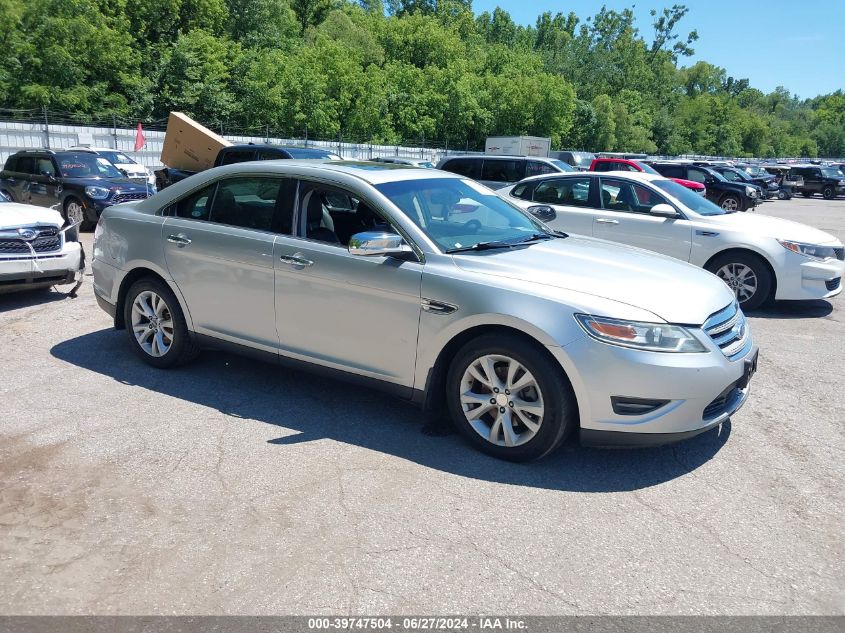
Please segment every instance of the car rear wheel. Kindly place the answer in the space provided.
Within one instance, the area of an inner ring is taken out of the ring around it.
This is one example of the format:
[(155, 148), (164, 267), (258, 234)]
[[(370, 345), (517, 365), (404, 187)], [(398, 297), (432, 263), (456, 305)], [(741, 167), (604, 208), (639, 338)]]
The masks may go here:
[(187, 362), (196, 356), (198, 349), (191, 337), (179, 303), (172, 291), (163, 282), (153, 279), (143, 279), (133, 284), (127, 294), (124, 306), (124, 323), (134, 351), (143, 360), (153, 366), (160, 368), (170, 368)]
[(447, 402), (452, 420), (461, 434), (480, 451), (501, 459), (522, 462), (541, 458), (557, 448), (576, 424), (575, 403), (571, 388), (561, 368), (537, 347), (516, 336), (484, 335), (466, 344), (455, 357), (447, 376)]
[(744, 310), (753, 310), (759, 308), (769, 297), (772, 287), (772, 276), (767, 266), (760, 257), (751, 253), (734, 252), (722, 255), (709, 262), (706, 268), (723, 280), (734, 293), (740, 306)]
[(720, 205), (722, 209), (729, 212), (738, 211), (741, 207), (741, 203), (738, 197), (731, 195), (727, 195), (722, 198)]
[(823, 189), (823, 190), (822, 194), (824, 199), (828, 200), (832, 200), (835, 196), (835, 193), (833, 187), (828, 186)]

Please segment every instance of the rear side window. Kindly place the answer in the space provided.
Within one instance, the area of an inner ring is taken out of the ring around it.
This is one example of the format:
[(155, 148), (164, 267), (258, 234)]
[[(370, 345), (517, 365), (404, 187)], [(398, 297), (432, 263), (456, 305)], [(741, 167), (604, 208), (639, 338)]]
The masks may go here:
[(227, 225), (269, 231), (271, 227), (274, 210), (279, 194), (281, 179), (253, 177), (235, 178), (220, 181), (209, 212), (209, 221)]
[(270, 160), (289, 159), (288, 153), (277, 150), (269, 149), (259, 150), (257, 158), (259, 160)]
[(483, 162), (481, 180), (500, 182), (513, 182), (518, 181), (524, 178), (526, 160), (507, 160), (485, 159)]
[(607, 162), (598, 162), (595, 166), (594, 171), (598, 172), (602, 172), (611, 171), (611, 163)]
[(244, 162), (253, 160), (255, 156), (254, 150), (234, 150), (236, 151), (226, 152), (222, 158), (221, 165), (226, 165)]
[(471, 158), (456, 158), (446, 162), (441, 169), (473, 179), (479, 179), (481, 175), (481, 159)]
[(676, 178), (685, 179), (685, 174), (684, 167), (679, 165), (653, 165), (654, 168), (661, 174), (669, 178)]
[(17, 156), (10, 156), (7, 160), (4, 166), (4, 171), (16, 171), (17, 160)]
[(31, 174), (35, 174), (36, 162), (36, 158), (29, 156), (22, 156), (18, 158), (16, 171), (19, 173)]
[(545, 180), (534, 188), (533, 201), (546, 204), (589, 207), (590, 177), (570, 178)]

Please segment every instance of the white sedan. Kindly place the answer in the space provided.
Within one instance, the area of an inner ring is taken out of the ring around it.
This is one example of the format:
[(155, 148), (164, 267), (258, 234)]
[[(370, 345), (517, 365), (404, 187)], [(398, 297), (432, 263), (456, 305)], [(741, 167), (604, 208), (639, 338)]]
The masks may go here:
[(554, 229), (615, 241), (671, 256), (702, 267), (718, 275), (734, 292), (743, 309), (756, 309), (768, 299), (797, 300), (829, 298), (841, 292), (841, 279), (845, 268), (843, 243), (834, 236), (803, 224), (757, 214), (728, 212), (663, 176), (630, 172), (606, 172), (599, 174), (553, 174), (529, 178), (497, 192), (538, 216)]
[(70, 284), (78, 281), (81, 277), (84, 261), (83, 251), (77, 237), (77, 227), (63, 228), (64, 220), (57, 211), (32, 205), (9, 202), (0, 199), (0, 293), (17, 290), (49, 288), (55, 285)]

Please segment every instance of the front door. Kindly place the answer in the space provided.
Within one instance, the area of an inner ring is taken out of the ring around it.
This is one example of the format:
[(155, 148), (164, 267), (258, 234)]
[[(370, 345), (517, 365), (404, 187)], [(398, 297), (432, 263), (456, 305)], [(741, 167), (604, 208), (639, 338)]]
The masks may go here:
[(35, 171), (30, 177), (30, 189), (31, 203), (38, 206), (52, 208), (60, 212), (62, 211), (60, 197), (61, 185), (57, 179), (58, 175), (55, 163), (49, 156), (40, 156), (35, 158)]
[(190, 194), (172, 206), (164, 223), (162, 236), (168, 269), (186, 301), (196, 332), (275, 353), (278, 347), (275, 319), (273, 246), (278, 234), (291, 226), (290, 192), (296, 181), (276, 177), (238, 176), (223, 179)]
[(423, 265), (416, 261), (404, 261), (387, 257), (366, 257), (349, 254), (347, 247), (351, 235), (369, 230), (395, 231), (384, 215), (352, 192), (314, 182), (300, 181), (297, 199), (297, 226), (294, 237), (278, 237), (274, 250), (276, 315), (281, 354), (409, 387), (413, 387), (420, 309), (420, 290)]
[(568, 233), (587, 235), (592, 235), (593, 229), (593, 223), (596, 211), (590, 205), (590, 187), (594, 178), (589, 176), (547, 179), (542, 181), (534, 188), (532, 196), (534, 205), (549, 205), (556, 211), (556, 218), (546, 223), (554, 229)]
[(690, 258), (692, 231), (689, 221), (680, 217), (676, 218), (669, 218), (652, 215), (648, 212), (656, 204), (668, 204), (667, 200), (655, 191), (645, 185), (626, 180), (602, 177), (600, 181), (600, 191), (601, 211), (595, 216), (593, 236), (645, 249), (686, 261)]

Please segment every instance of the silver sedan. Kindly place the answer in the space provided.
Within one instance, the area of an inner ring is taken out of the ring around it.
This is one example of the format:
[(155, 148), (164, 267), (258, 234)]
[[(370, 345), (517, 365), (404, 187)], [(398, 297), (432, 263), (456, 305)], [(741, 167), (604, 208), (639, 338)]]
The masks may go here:
[(384, 388), (452, 419), (462, 434), (480, 450), (504, 459), (531, 460), (550, 453), (570, 434), (578, 433), (582, 442), (603, 445), (660, 444), (692, 436), (722, 423), (744, 403), (757, 359), (749, 328), (729, 289), (715, 275), (676, 260), (608, 242), (558, 233), (483, 186), (461, 176), (398, 165), (350, 162), (268, 161), (212, 169), (174, 185), (148, 200), (113, 207), (103, 214), (95, 235), (93, 270), (96, 296), (142, 360), (165, 369), (188, 361), (203, 347), (230, 349)]

